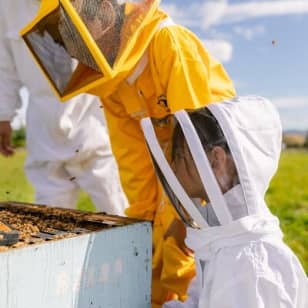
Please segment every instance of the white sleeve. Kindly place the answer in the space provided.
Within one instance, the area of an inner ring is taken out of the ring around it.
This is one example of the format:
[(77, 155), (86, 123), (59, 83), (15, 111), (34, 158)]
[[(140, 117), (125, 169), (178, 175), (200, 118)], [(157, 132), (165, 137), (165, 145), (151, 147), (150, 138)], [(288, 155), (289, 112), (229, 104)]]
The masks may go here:
[(18, 75), (14, 61), (9, 40), (7, 37), (7, 30), (4, 23), (3, 16), (1, 16), (0, 19), (0, 121), (10, 121), (14, 116), (16, 111), (21, 105), (21, 99), (19, 95), (19, 90), (22, 85), (19, 79)]
[(209, 307), (222, 308), (271, 308), (276, 307), (293, 308), (298, 307), (296, 303), (296, 292), (293, 287), (295, 281), (289, 280), (285, 280), (279, 273), (269, 272), (257, 273), (252, 270), (252, 271), (237, 275), (235, 274), (233, 280), (221, 281), (221, 283), (215, 287), (215, 292), (208, 294), (208, 299), (204, 298), (204, 302), (206, 302)]
[(188, 297), (186, 301), (184, 302), (180, 302), (182, 301), (175, 300), (167, 302), (163, 305), (163, 308), (198, 308), (199, 293), (198, 284), (197, 278), (195, 276), (191, 282), (188, 289)]

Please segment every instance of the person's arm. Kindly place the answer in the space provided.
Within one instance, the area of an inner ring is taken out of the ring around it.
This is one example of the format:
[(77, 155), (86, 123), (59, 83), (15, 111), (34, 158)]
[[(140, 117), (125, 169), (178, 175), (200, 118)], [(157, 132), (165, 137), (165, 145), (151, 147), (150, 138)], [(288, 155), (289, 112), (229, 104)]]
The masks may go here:
[(7, 34), (3, 18), (2, 16), (0, 19), (0, 88), (0, 153), (6, 156), (12, 155), (14, 153), (13, 149), (11, 145), (11, 138), (12, 130), (10, 125), (10, 121), (12, 120), (15, 115), (16, 110), (21, 106), (21, 100), (19, 94), (19, 90), (21, 86), (20, 80), (19, 80), (12, 53), (9, 40)]
[(173, 112), (182, 109), (196, 109), (207, 105), (212, 102), (217, 102), (236, 96), (232, 82), (225, 71), (222, 65), (210, 56), (196, 36), (185, 28), (176, 25), (164, 28), (158, 31), (151, 43), (149, 49), (152, 68), (151, 68), (154, 73), (154, 82), (158, 83), (157, 88), (161, 88), (162, 94), (166, 95), (169, 109)]
[(10, 121), (0, 121), (0, 153), (1, 153), (5, 156), (10, 156), (14, 154), (14, 150), (12, 146), (11, 140), (12, 134), (12, 129), (10, 123)]
[(187, 298), (184, 302), (177, 300), (167, 301), (169, 302), (164, 303), (162, 307), (165, 308), (198, 308), (198, 302), (199, 298), (200, 286), (198, 285), (198, 281), (197, 277), (194, 277), (191, 281), (187, 291)]
[(158, 183), (153, 167), (139, 122), (133, 119), (127, 114), (120, 102), (109, 99), (104, 102), (104, 107), (109, 133), (113, 153), (118, 163), (120, 176), (123, 187), (129, 202), (130, 206), (126, 211), (127, 215), (133, 217), (152, 220), (154, 216), (157, 206), (161, 199), (161, 189)]
[(164, 236), (165, 240), (169, 237), (173, 237), (176, 242), (178, 247), (187, 255), (193, 257), (193, 251), (187, 247), (185, 243), (186, 233), (186, 227), (182, 220), (178, 219), (174, 219), (173, 221), (168, 228)]
[(244, 271), (239, 268), (234, 268), (234, 278), (226, 280), (221, 279), (213, 285), (215, 285), (212, 292), (208, 292), (205, 289), (203, 297), (208, 299), (206, 301), (209, 305), (209, 307), (222, 308), (244, 308), (248, 307), (253, 308), (264, 308), (281, 307), (290, 308), (297, 307), (297, 294), (296, 280), (292, 277), (284, 277), (278, 272), (273, 271), (269, 269), (266, 271), (258, 273), (254, 270), (250, 270)]

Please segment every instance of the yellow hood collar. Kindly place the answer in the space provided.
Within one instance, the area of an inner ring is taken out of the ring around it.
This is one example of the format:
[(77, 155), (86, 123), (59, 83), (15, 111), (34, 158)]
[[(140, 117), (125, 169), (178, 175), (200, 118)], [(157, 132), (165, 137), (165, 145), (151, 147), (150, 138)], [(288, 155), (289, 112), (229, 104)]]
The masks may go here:
[(144, 25), (137, 30), (129, 45), (134, 47), (129, 49), (127, 55), (123, 60), (122, 63), (116, 63), (115, 67), (116, 74), (110, 79), (101, 80), (101, 82), (88, 92), (88, 93), (100, 96), (100, 97), (104, 98), (109, 96), (113, 93), (120, 82), (129, 77), (133, 70), (136, 66), (144, 54), (152, 39), (157, 30), (158, 27), (162, 20), (168, 17), (166, 13), (156, 8), (154, 12), (150, 15), (148, 15), (146, 20), (144, 21)]

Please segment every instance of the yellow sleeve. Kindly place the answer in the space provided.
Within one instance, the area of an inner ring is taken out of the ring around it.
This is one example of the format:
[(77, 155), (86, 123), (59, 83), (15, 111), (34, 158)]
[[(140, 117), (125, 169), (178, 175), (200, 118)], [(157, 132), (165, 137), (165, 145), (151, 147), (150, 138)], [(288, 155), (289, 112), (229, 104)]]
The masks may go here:
[(175, 25), (164, 28), (158, 31), (151, 43), (149, 48), (151, 69), (156, 86), (162, 93), (166, 95), (169, 109), (173, 112), (182, 109), (195, 109), (200, 108), (212, 102), (218, 102), (235, 96), (235, 91), (232, 82), (221, 64), (211, 57), (197, 37), (190, 31), (180, 26)]
[(161, 197), (161, 188), (157, 180), (141, 127), (139, 121), (132, 118), (127, 114), (122, 104), (109, 97), (104, 103), (104, 107), (112, 149), (115, 157), (118, 164), (121, 181), (124, 190), (129, 201), (129, 208), (126, 210), (126, 214), (131, 217), (153, 220), (157, 206)]

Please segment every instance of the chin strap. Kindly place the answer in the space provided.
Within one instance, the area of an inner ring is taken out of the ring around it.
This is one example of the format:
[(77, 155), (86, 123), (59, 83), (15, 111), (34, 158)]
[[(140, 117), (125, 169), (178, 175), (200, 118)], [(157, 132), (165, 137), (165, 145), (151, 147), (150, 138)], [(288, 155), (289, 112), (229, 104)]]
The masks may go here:
[(184, 110), (179, 111), (174, 114), (182, 128), (187, 144), (191, 153), (205, 190), (207, 193), (210, 202), (219, 221), (221, 225), (225, 225), (232, 222), (232, 217), (227, 206), (225, 199), (222, 193), (209, 161), (207, 156), (204, 150), (198, 135), (186, 111)]

